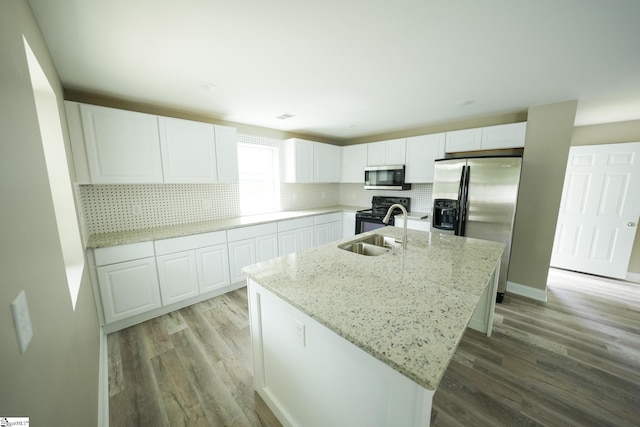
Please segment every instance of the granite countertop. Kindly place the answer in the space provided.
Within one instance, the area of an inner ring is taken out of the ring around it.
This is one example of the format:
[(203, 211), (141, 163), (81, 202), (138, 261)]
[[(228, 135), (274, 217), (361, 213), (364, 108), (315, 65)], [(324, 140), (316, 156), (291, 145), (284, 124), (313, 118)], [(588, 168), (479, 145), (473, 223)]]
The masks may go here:
[[(412, 230), (408, 230), (408, 248), (404, 252), (400, 248), (380, 256), (363, 256), (340, 249), (335, 242), (247, 267), (244, 272), (256, 282), (328, 328), (425, 388), (435, 390), (455, 351), (504, 249), (504, 244), (469, 238)], [(402, 236), (402, 228), (386, 227), (364, 234), (380, 234), (398, 238)], [(365, 235), (359, 235), (341, 242), (353, 240)]]
[(367, 208), (351, 206), (337, 205), (306, 210), (296, 211), (289, 211), (247, 216), (223, 219), (219, 220), (187, 224), (166, 226), (135, 230), (98, 234), (90, 235), (87, 242), (87, 249), (91, 249), (157, 240), (236, 228), (273, 222), (283, 220), (337, 212), (352, 212)]

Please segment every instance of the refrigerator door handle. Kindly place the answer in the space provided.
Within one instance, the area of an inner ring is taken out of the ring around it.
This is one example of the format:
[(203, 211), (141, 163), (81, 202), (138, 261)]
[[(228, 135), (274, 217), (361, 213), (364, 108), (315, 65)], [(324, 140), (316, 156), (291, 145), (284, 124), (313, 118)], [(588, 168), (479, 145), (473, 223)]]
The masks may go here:
[(469, 183), (470, 177), (470, 166), (463, 167), (463, 175), (461, 181), (461, 196), (459, 200), (459, 206), (460, 204), (459, 213), (459, 220), (456, 235), (465, 236), (467, 216), (468, 204)]

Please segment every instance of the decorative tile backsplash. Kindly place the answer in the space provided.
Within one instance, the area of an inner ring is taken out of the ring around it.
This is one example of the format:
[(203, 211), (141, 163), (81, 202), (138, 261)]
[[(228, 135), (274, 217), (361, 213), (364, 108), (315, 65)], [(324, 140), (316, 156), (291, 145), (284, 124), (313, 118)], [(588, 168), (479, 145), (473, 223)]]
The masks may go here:
[[(76, 191), (84, 234), (87, 235), (207, 221), (240, 216), (240, 196), (238, 182), (229, 184), (151, 184), (129, 185), (78, 185)], [(300, 210), (335, 205), (370, 206), (373, 195), (411, 197), (411, 207), (413, 212), (431, 212), (432, 184), (413, 184), (412, 190), (400, 192), (396, 191), (380, 191), (364, 190), (363, 184), (295, 184), (282, 182), (285, 169), (281, 167), (280, 204), (280, 211)], [(258, 136), (238, 135), (238, 142), (283, 147), (283, 141)], [(284, 150), (280, 149), (280, 165), (284, 165)]]
[(373, 196), (406, 197), (411, 198), (411, 211), (418, 212), (431, 213), (432, 209), (432, 184), (412, 184), (412, 189), (403, 191), (377, 190), (365, 190), (363, 184), (340, 184), (340, 195), (339, 204), (343, 205), (362, 206), (369, 207)]

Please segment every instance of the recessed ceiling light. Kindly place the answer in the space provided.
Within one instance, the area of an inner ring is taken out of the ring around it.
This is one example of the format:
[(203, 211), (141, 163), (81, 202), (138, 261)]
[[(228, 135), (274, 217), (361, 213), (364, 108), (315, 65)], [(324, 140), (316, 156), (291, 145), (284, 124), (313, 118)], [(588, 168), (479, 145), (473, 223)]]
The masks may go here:
[(290, 113), (285, 113), (277, 117), (277, 119), (284, 120), (294, 117), (295, 117), (295, 115)]

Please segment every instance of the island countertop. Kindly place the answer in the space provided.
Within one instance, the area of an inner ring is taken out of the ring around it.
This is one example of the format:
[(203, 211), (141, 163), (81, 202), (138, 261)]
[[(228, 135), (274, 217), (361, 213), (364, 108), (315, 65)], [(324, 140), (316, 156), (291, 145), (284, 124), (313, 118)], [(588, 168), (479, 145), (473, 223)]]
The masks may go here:
[[(338, 248), (338, 244), (355, 238), (346, 239), (244, 268), (248, 277), (337, 334), (426, 389), (435, 390), (457, 347), (476, 307), (495, 270), (505, 244), (432, 232), (408, 230), (408, 248), (404, 251), (399, 248), (381, 256), (363, 256)], [(366, 234), (381, 234), (392, 237), (402, 238), (402, 228), (386, 227)]]

